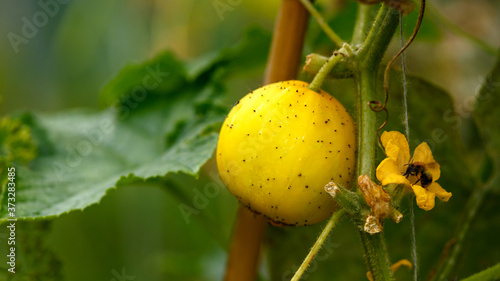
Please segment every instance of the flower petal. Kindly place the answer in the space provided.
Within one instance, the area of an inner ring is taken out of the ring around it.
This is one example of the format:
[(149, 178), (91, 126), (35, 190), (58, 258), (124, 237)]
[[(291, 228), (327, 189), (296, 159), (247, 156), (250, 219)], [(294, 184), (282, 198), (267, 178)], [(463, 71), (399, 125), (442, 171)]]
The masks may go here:
[(397, 163), (402, 166), (403, 165), (402, 160), (403, 156), (400, 154), (402, 154), (402, 150), (393, 140), (389, 140), (389, 141), (385, 146), (385, 152), (387, 156), (387, 158), (389, 158), (393, 160)]
[(447, 202), (450, 198), (452, 195), (452, 193), (448, 192), (441, 187), (438, 183), (434, 182), (432, 184), (427, 187), (427, 189), (431, 192), (435, 193), (436, 196), (441, 200), (445, 202)]
[(394, 160), (389, 158), (385, 158), (379, 165), (376, 170), (376, 176), (378, 180), (383, 184), (381, 185), (386, 185), (392, 183), (399, 184), (403, 184), (409, 186), (411, 185), (407, 178), (402, 175), (398, 166)]
[(423, 142), (415, 149), (412, 160), (412, 163), (416, 162), (420, 162), (424, 164), (425, 164), (426, 171), (431, 173), (432, 175), (432, 179), (433, 181), (437, 181), (439, 179), (440, 175), (440, 166), (435, 160), (432, 154), (432, 152), (430, 148), (426, 142)]
[[(381, 139), (382, 143), (386, 151), (387, 156), (395, 160), (399, 166), (403, 166), (409, 163), (410, 158), (410, 154), (408, 142), (403, 134), (397, 131), (393, 131), (387, 132), (386, 131), (382, 134)], [(394, 147), (400, 148), (397, 150), (395, 150)]]
[(419, 185), (412, 185), (412, 188), (416, 196), (416, 201), (418, 206), (422, 209), (427, 211), (430, 210), (434, 207), (435, 203), (435, 193), (427, 191), (427, 190)]

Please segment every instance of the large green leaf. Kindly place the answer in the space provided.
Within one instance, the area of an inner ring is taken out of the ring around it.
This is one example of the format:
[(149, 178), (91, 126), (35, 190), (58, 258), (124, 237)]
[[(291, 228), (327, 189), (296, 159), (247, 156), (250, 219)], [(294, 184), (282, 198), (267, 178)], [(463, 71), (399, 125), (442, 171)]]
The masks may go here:
[[(103, 95), (115, 106), (101, 111), (80, 109), (54, 114), (25, 114), (11, 122), (21, 122), (23, 127), (30, 127), (33, 137), (33, 142), (38, 144), (38, 156), (28, 165), (24, 165), (12, 156), (12, 163), (16, 168), (16, 208), (15, 217), (20, 218), (38, 218), (54, 216), (77, 209), (82, 209), (101, 200), (109, 188), (115, 187), (132, 180), (160, 177), (170, 173), (183, 172), (194, 176), (204, 162), (210, 158), (215, 147), (217, 135), (212, 131), (206, 130), (223, 119), (223, 112), (217, 107), (211, 105), (207, 102), (222, 93), (220, 85), (208, 79), (201, 81), (186, 81), (183, 65), (167, 52), (140, 66), (131, 66), (122, 71), (105, 89)], [(10, 216), (7, 209), (7, 197), (4, 196), (1, 203), (0, 222)], [(163, 95), (155, 95), (159, 91)], [(4, 179), (4, 195), (6, 184)]]
[(487, 152), (493, 163), (493, 169), (491, 173), (492, 186), (497, 192), (500, 188), (500, 132), (499, 128), (500, 112), (497, 107), (500, 103), (500, 60), (498, 60), (495, 67), (486, 78), (480, 91), (476, 99), (476, 108), (473, 114), (476, 122), (477, 128), (485, 146)]
[[(154, 101), (143, 101), (152, 104), (141, 106), (124, 119), (112, 109), (99, 112), (88, 110), (76, 110), (52, 115), (25, 115), (22, 119), (25, 124), (33, 128), (35, 141), (40, 143), (39, 156), (28, 166), (16, 164), (16, 218), (32, 218), (54, 216), (77, 209), (82, 209), (99, 201), (106, 193), (108, 189), (133, 179), (144, 179), (163, 176), (169, 173), (183, 172), (194, 175), (205, 161), (210, 158), (215, 147), (217, 136), (214, 132), (202, 133), (205, 128), (221, 121), (224, 115), (212, 110), (199, 113), (191, 101), (196, 92), (183, 91), (183, 95)], [(6, 196), (2, 202), (0, 214), (2, 220), (8, 217)]]
[[(101, 104), (112, 107), (99, 111), (80, 109), (53, 114), (24, 114), (9, 122), (16, 122), (16, 126), (31, 132), (33, 147), (38, 147), (38, 156), (27, 165), (13, 157), (0, 157), (2, 166), (14, 165), (16, 169), (16, 218), (45, 218), (84, 208), (100, 201), (109, 189), (132, 181), (153, 179), (180, 172), (190, 175), (197, 175), (199, 169), (212, 155), (217, 139), (217, 130), (227, 110), (216, 104), (225, 91), (224, 79), (234, 71), (241, 71), (258, 66), (265, 61), (266, 55), (256, 59), (253, 50), (266, 51), (270, 41), (269, 33), (253, 26), (247, 30), (237, 47), (224, 49), (216, 55), (197, 60), (188, 64), (181, 62), (171, 53), (165, 52), (141, 64), (127, 66), (103, 88), (100, 97)], [(1, 179), (3, 189), (1, 198), (0, 223), (8, 218), (6, 190), (6, 170), (3, 166)], [(17, 149), (28, 156), (33, 155), (33, 150)], [(2, 147), (8, 147), (2, 136)], [(18, 139), (7, 138), (12, 144)], [(23, 146), (32, 147), (20, 141)]]

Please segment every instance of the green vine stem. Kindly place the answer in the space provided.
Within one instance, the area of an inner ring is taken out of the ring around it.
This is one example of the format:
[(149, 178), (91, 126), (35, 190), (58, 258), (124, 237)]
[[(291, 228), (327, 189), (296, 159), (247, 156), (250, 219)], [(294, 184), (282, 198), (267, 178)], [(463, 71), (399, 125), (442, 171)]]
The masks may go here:
[(376, 112), (369, 107), (370, 101), (376, 100), (376, 95), (375, 91), (376, 87), (376, 74), (371, 69), (363, 68), (357, 77), (358, 91), (360, 95), (358, 99), (358, 109), (359, 114), (358, 119), (361, 122), (358, 122), (358, 164), (358, 175), (367, 175), (372, 179), (375, 173), (375, 163), (377, 136), (376, 132), (377, 124)]
[(358, 139), (359, 145), (358, 164), (358, 175), (367, 175), (373, 178), (375, 170), (376, 141), (376, 113), (370, 108), (369, 103), (377, 98), (375, 89), (377, 88), (376, 80), (381, 60), (394, 34), (399, 22), (399, 15), (397, 11), (385, 5), (383, 5), (379, 11), (376, 20), (356, 58), (357, 64), (360, 68), (357, 79), (359, 95), (358, 104), (358, 110), (359, 114), (358, 119)]
[(299, 268), (294, 275), (291, 281), (298, 281), (301, 277), (313, 259), (320, 249), (322, 245), (335, 225), (340, 221), (345, 213), (345, 210), (339, 210), (331, 216), (328, 222), (318, 238), (308, 254)]
[(315, 76), (313, 80), (308, 87), (311, 90), (318, 92), (321, 90), (321, 87), (326, 77), (331, 71), (336, 64), (342, 59), (342, 57), (341, 53), (335, 52), (333, 54), (328, 60), (320, 69), (318, 73)]
[(316, 10), (313, 4), (308, 0), (300, 0), (300, 1), (308, 11), (314, 18), (318, 24), (330, 39), (339, 47), (341, 47), (345, 42), (332, 30), (328, 24), (323, 18), (320, 13)]
[(359, 231), (361, 240), (363, 245), (369, 269), (375, 281), (380, 280), (393, 280), (392, 272), (390, 268), (390, 261), (388, 256), (386, 253), (388, 252), (383, 235), (383, 233), (372, 235), (361, 230)]
[[(356, 76), (359, 96), (358, 101), (358, 168), (357, 166), (358, 175), (367, 175), (373, 179), (376, 167), (375, 161), (377, 146), (377, 136), (376, 132), (377, 124), (376, 113), (370, 107), (370, 102), (376, 99), (376, 80), (381, 60), (396, 30), (399, 20), (399, 13), (395, 10), (383, 4), (364, 43), (357, 56), (357, 64), (360, 68), (359, 72)], [(369, 269), (372, 273), (374, 280), (393, 280), (387, 248), (382, 233), (371, 235), (363, 231), (363, 228), (358, 226), (359, 231)]]
[(371, 14), (375, 7), (374, 5), (359, 4), (358, 7), (357, 16), (356, 20), (353, 34), (351, 42), (353, 46), (357, 45), (362, 44), (365, 39), (372, 19)]
[[(375, 99), (375, 79), (376, 75), (371, 70), (363, 69), (359, 75), (358, 82), (358, 89), (360, 93), (359, 102), (359, 108), (358, 137), (358, 148), (360, 152), (358, 155), (358, 175), (366, 174), (373, 178), (375, 171), (375, 161), (377, 137), (376, 132), (377, 123), (376, 122), (376, 113), (370, 109), (369, 102)], [(389, 269), (391, 264), (389, 259), (387, 250), (382, 233), (371, 235), (364, 231), (361, 224), (358, 229), (365, 253), (367, 263), (374, 280), (392, 280), (392, 271)]]
[(452, 249), (450, 254), (442, 264), (438, 271), (437, 278), (432, 279), (434, 280), (443, 281), (448, 280), (453, 271), (456, 267), (458, 258), (462, 250), (465, 239), (471, 224), (474, 220), (483, 201), (486, 195), (490, 189), (492, 185), (493, 181), (490, 181), (489, 183), (481, 188), (475, 189), (471, 195), (465, 207), (466, 212), (465, 212), (457, 229), (456, 237), (456, 241)]
[[(335, 64), (335, 65), (332, 69), (328, 74), (327, 78), (347, 78), (352, 77), (354, 72), (353, 67), (350, 63), (349, 65), (347, 58), (341, 58), (341, 60)], [(313, 53), (306, 56), (305, 64), (303, 69), (308, 73), (315, 74), (319, 72), (319, 71), (328, 60), (330, 58), (317, 54)]]
[(371, 29), (368, 34), (364, 43), (358, 54), (358, 61), (364, 62), (360, 64), (362, 67), (374, 69), (378, 67), (389, 44), (397, 28), (399, 21), (399, 15), (398, 11), (386, 5), (382, 5)]

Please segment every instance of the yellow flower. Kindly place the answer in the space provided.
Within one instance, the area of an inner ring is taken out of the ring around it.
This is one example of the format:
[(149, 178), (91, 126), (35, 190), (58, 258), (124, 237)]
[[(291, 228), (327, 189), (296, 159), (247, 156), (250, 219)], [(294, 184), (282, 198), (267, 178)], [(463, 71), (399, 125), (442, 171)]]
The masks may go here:
[(448, 201), (452, 194), (443, 189), (436, 181), (440, 178), (440, 166), (434, 159), (431, 151), (427, 143), (423, 142), (415, 149), (413, 157), (410, 162), (409, 145), (404, 135), (396, 131), (391, 131), (382, 133), (381, 140), (386, 152), (387, 158), (382, 161), (377, 168), (376, 173), (377, 178), (384, 186), (390, 184), (401, 184), (413, 191), (416, 196), (416, 202), (421, 209), (430, 210), (434, 207), (436, 196), (443, 201)]

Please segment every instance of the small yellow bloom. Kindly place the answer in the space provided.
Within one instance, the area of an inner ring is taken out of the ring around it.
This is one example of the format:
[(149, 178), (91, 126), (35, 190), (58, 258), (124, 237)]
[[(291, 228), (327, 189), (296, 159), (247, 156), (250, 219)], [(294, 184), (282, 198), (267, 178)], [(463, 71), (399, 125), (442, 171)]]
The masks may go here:
[(409, 145), (404, 135), (396, 131), (391, 131), (382, 133), (381, 140), (386, 152), (387, 158), (382, 161), (377, 168), (376, 173), (377, 178), (384, 186), (390, 184), (401, 184), (413, 191), (416, 196), (416, 202), (421, 209), (430, 210), (434, 207), (436, 196), (443, 201), (448, 201), (452, 194), (443, 189), (436, 181), (440, 178), (440, 166), (434, 159), (431, 151), (427, 143), (423, 142), (415, 149), (413, 157), (410, 162)]

